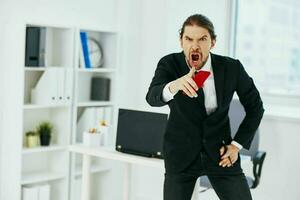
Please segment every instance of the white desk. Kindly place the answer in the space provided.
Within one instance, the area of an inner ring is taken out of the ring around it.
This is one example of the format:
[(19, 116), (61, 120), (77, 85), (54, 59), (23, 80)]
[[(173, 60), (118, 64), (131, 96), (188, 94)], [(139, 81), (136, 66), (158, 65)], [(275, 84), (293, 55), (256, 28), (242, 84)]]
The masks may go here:
[[(116, 151), (114, 147), (90, 147), (82, 145), (69, 145), (69, 151), (71, 152), (78, 153), (83, 155), (82, 179), (81, 200), (90, 200), (90, 174), (91, 160), (91, 156), (112, 160), (120, 161), (124, 162), (125, 166), (123, 185), (123, 200), (129, 200), (129, 196), (130, 196), (129, 192), (130, 168), (130, 164), (136, 164), (160, 169), (164, 171), (164, 160), (155, 158), (150, 158), (123, 153)], [(241, 156), (241, 162), (246, 163), (251, 161), (250, 157), (246, 156)]]

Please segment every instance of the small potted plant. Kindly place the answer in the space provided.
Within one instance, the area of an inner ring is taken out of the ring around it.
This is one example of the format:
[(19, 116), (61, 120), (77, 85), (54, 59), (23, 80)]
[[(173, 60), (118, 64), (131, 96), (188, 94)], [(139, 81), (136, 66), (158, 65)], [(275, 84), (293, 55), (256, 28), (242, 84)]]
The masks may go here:
[(37, 132), (40, 137), (40, 140), (41, 146), (49, 146), (51, 139), (52, 134), (53, 126), (50, 122), (45, 122), (47, 121), (40, 123), (37, 128)]
[(37, 132), (33, 131), (29, 131), (25, 133), (26, 139), (26, 146), (29, 148), (37, 147), (39, 144), (39, 140)]

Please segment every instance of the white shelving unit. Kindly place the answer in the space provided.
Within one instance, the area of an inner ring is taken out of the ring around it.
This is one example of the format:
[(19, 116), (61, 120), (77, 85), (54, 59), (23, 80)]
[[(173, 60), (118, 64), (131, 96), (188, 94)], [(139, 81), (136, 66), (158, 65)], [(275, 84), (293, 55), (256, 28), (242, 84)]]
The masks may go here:
[[(80, 191), (77, 187), (81, 179), (81, 173), (82, 161), (81, 156), (68, 153), (68, 145), (73, 144), (82, 143), (82, 132), (92, 127), (96, 127), (100, 121), (105, 120), (110, 127), (109, 136), (109, 145), (114, 144), (116, 128), (115, 123), (117, 116), (116, 96), (118, 44), (118, 35), (116, 31), (99, 30), (86, 28), (50, 26), (46, 24), (29, 24), (25, 27), (42, 27), (46, 29), (45, 46), (45, 65), (36, 67), (34, 66), (24, 66), (24, 80), (23, 129), (22, 136), (23, 140), (22, 155), (22, 167), (20, 187), (46, 183), (50, 185), (50, 200), (59, 200), (78, 199)], [(103, 54), (104, 61), (102, 66), (98, 68), (87, 68), (80, 66), (80, 50), (81, 46), (80, 35), (80, 31), (84, 31), (100, 43)], [(31, 148), (26, 147), (25, 139), (26, 141), (25, 133), (28, 131), (34, 131), (39, 124), (45, 121), (51, 122), (54, 128), (50, 145)], [(109, 92), (109, 99), (104, 101), (91, 100), (91, 81), (93, 77), (102, 77), (110, 79)], [(92, 167), (91, 172), (94, 176), (93, 181), (93, 186), (101, 185), (101, 174), (110, 172), (110, 163), (102, 160), (95, 159), (92, 163)], [(43, 81), (43, 95), (48, 97), (52, 100), (42, 101), (32, 100), (32, 89), (40, 88)], [(94, 190), (93, 196), (97, 199), (102, 197), (98, 190)], [(57, 73), (50, 79), (44, 78), (53, 72)], [(64, 77), (59, 74), (64, 72)], [(52, 93), (55, 89), (56, 93)]]
[[(24, 66), (24, 91), (23, 120), (23, 131), (22, 136), (23, 140), (22, 161), (22, 168), (20, 184), (21, 186), (44, 184), (46, 183), (50, 185), (50, 200), (64, 200), (69, 199), (69, 178), (70, 158), (67, 146), (70, 145), (71, 135), (73, 96), (74, 78), (74, 66), (73, 62), (74, 54), (74, 27), (55, 27), (42, 24), (27, 24), (26, 27), (40, 27), (46, 29), (46, 36), (42, 39), (45, 44), (45, 65), (41, 66)], [(41, 146), (33, 148), (27, 148), (25, 144), (26, 139), (25, 134), (28, 131), (35, 131), (37, 126), (44, 121), (50, 122), (53, 126), (53, 131), (51, 141), (49, 146)], [(44, 101), (39, 101), (33, 102), (31, 94), (32, 90), (39, 87), (43, 95), (47, 96), (47, 92), (55, 96), (56, 102)], [(45, 79), (48, 72), (54, 69), (65, 76), (53, 77), (50, 79)], [(66, 83), (66, 76), (70, 77)], [(58, 93), (50, 93), (56, 90)], [(63, 88), (60, 92), (58, 87)]]
[(44, 147), (28, 148), (23, 148), (23, 155), (26, 154), (36, 153), (43, 152), (59, 151), (63, 151), (67, 150), (67, 146), (59, 145), (50, 145), (52, 146)]
[[(109, 145), (114, 144), (116, 128), (115, 124), (117, 112), (116, 101), (117, 68), (118, 62), (117, 63), (118, 49), (118, 35), (116, 31), (110, 31), (82, 28), (75, 29), (75, 54), (74, 58), (75, 68), (75, 78), (73, 116), (72, 133), (73, 131), (72, 140), (72, 144), (82, 143), (82, 135), (83, 131), (95, 126), (99, 125), (100, 121), (105, 120), (110, 127), (109, 136)], [(80, 64), (80, 50), (81, 46), (80, 35), (81, 30), (82, 31), (86, 32), (88, 36), (94, 38), (100, 43), (103, 54), (103, 65), (99, 68), (83, 68)], [(71, 181), (70, 199), (74, 200), (79, 199), (81, 191), (80, 183), (81, 181), (81, 176), (82, 160), (81, 155), (72, 154), (71, 169), (71, 173), (70, 177)], [(108, 100), (103, 101), (91, 100), (91, 81), (93, 77), (101, 77), (110, 79), (110, 88)], [(101, 184), (105, 184), (103, 181), (104, 172), (109, 173), (111, 168), (110, 163), (99, 159), (92, 159), (92, 164), (91, 173), (93, 173), (92, 184), (95, 188), (101, 187)], [(103, 193), (96, 189), (92, 191), (93, 195), (93, 199), (103, 199)]]
[(49, 181), (61, 179), (65, 179), (67, 177), (63, 174), (56, 173), (54, 172), (35, 172), (31, 173), (27, 173), (23, 174), (22, 179), (21, 185), (31, 184), (35, 184), (37, 183)]

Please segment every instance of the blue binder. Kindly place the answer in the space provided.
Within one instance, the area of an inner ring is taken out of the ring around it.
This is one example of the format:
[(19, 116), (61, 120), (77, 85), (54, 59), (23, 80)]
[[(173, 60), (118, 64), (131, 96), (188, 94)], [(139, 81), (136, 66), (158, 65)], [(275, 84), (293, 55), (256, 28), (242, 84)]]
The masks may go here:
[(91, 68), (91, 64), (89, 54), (88, 46), (88, 42), (87, 33), (82, 31), (80, 32), (80, 36), (82, 47), (84, 57), (85, 67), (87, 68)]

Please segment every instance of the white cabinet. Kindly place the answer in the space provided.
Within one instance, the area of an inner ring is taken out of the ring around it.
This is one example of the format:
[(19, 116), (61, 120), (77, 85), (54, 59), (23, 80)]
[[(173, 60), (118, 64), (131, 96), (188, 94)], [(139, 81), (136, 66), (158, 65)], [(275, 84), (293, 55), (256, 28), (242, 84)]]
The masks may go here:
[[(41, 38), (40, 45), (44, 45), (44, 52), (42, 65), (38, 66), (24, 66), (24, 76), (23, 133), (22, 131), (23, 145), (21, 159), (22, 166), (20, 186), (30, 188), (31, 185), (38, 185), (49, 184), (50, 192), (50, 200), (59, 200), (74, 199), (79, 196), (80, 190), (76, 190), (76, 186), (81, 177), (80, 171), (81, 167), (81, 158), (68, 152), (68, 144), (82, 143), (82, 135), (83, 131), (96, 126), (104, 119), (110, 127), (108, 143), (114, 145), (116, 127), (115, 124), (117, 111), (116, 104), (116, 92), (118, 56), (118, 35), (116, 31), (107, 31), (86, 29), (82, 29), (78, 27), (53, 27), (42, 24), (30, 24), (25, 27), (41, 27), (47, 33)], [(80, 32), (82, 31), (86, 32), (88, 36), (94, 39), (100, 44), (103, 58), (103, 63), (101, 67), (97, 68), (87, 68), (80, 63), (81, 49)], [(34, 131), (39, 124), (45, 121), (50, 122), (53, 126), (53, 132), (50, 145), (31, 148), (26, 147), (26, 138), (25, 133), (29, 131)], [(91, 83), (93, 78), (106, 78), (110, 80), (109, 85), (109, 94), (107, 100), (91, 100)], [(96, 187), (101, 178), (101, 172), (108, 172), (110, 169), (109, 164), (94, 159), (91, 172), (95, 174), (94, 183)], [(94, 197), (98, 199), (100, 196), (95, 189)]]

